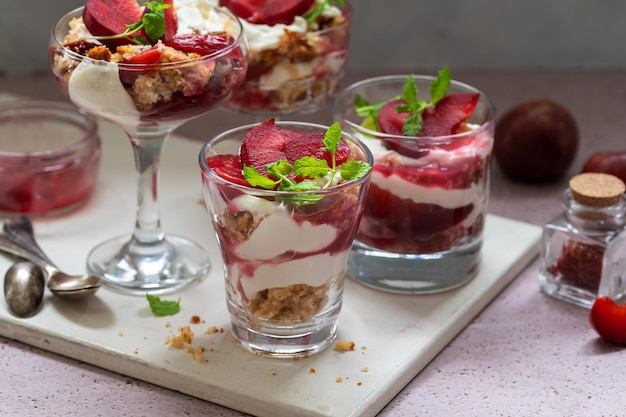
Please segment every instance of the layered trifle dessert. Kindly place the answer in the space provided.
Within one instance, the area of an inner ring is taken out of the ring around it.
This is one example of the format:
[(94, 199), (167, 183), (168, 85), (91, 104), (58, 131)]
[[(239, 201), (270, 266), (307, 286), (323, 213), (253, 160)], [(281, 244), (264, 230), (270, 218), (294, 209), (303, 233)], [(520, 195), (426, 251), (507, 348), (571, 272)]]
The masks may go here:
[(282, 332), (285, 344), (289, 337), (314, 332), (320, 325), (334, 336), (334, 325), (341, 303), (346, 262), (362, 213), (365, 193), (369, 179), (371, 156), (365, 147), (352, 139), (346, 140), (336, 123), (324, 133), (323, 127), (306, 123), (286, 122), (279, 123), (270, 119), (260, 124), (236, 129), (225, 133), (203, 148), (200, 158), (206, 200), (224, 262), (228, 303), (236, 339), (241, 327), (273, 337)]
[(248, 71), (244, 84), (227, 104), (227, 108), (243, 112), (269, 115), (295, 113), (315, 109), (336, 93), (348, 56), (351, 7), (343, 1), (323, 0), (298, 0), (261, 2), (245, 0), (219, 0), (220, 5), (228, 8), (241, 18), (250, 53)]
[(84, 7), (76, 10), (60, 20), (54, 31), (54, 39), (49, 51), (49, 58), (54, 79), (64, 93), (77, 105), (102, 118), (126, 125), (148, 124), (152, 121), (161, 124), (176, 124), (202, 113), (229, 98), (235, 88), (243, 81), (246, 69), (245, 52), (241, 45), (241, 25), (232, 15), (201, 0), (155, 0), (140, 4), (134, 0), (89, 0)]
[[(356, 239), (363, 250), (384, 253), (380, 256), (391, 261), (397, 253), (407, 260), (423, 259), (440, 260), (461, 248), (467, 249), (474, 260), (458, 269), (465, 275), (475, 275), (489, 192), (489, 167), (493, 148), (494, 114), (488, 100), (478, 91), (469, 86), (452, 81), (449, 70), (445, 69), (436, 77), (393, 76), (370, 79), (349, 87), (339, 96), (335, 104), (335, 110), (343, 128), (363, 140), (372, 151), (375, 162), (363, 217)], [(420, 272), (416, 265), (404, 265), (402, 275), (417, 276)], [(440, 268), (426, 267), (422, 272), (436, 277)]]

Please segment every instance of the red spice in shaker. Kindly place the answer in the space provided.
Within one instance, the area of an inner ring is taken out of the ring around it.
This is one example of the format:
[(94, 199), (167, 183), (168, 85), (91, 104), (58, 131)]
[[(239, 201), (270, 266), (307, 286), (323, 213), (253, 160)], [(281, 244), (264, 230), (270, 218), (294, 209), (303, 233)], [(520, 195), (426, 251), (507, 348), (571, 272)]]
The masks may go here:
[(569, 187), (563, 194), (564, 212), (544, 226), (542, 244), (542, 261), (539, 279), (540, 288), (544, 293), (584, 307), (589, 308), (598, 295), (604, 267), (612, 259), (607, 259), (607, 250), (624, 230), (626, 218), (626, 201), (624, 194), (626, 187), (620, 179), (611, 175), (596, 173), (584, 173), (570, 179)]

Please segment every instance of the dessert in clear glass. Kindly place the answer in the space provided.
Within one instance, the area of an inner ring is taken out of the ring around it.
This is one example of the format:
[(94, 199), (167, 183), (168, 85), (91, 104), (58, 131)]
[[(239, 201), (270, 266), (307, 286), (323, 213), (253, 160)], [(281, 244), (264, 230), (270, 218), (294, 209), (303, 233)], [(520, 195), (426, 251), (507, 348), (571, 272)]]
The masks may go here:
[(209, 266), (208, 255), (202, 247), (186, 238), (172, 234), (165, 234), (161, 225), (158, 190), (160, 157), (167, 139), (174, 129), (191, 118), (204, 114), (225, 102), (244, 79), (247, 64), (241, 26), (237, 18), (223, 9), (207, 7), (203, 1), (178, 0), (156, 0), (140, 5), (133, 0), (89, 0), (86, 5), (63, 16), (54, 27), (49, 46), (49, 62), (55, 82), (74, 104), (100, 118), (118, 125), (127, 133), (133, 150), (137, 175), (137, 207), (135, 228), (132, 234), (113, 238), (94, 248), (88, 256), (87, 266), (90, 273), (101, 276), (109, 287), (130, 294), (160, 293), (171, 292), (190, 284), (207, 273)]
[[(372, 163), (371, 153), (362, 143), (340, 131), (338, 124), (329, 127), (303, 122), (277, 122), (270, 119), (260, 124), (242, 126), (225, 132), (212, 139), (203, 146), (199, 159), (203, 180), (205, 198), (223, 258), (227, 301), (233, 336), (243, 347), (260, 354), (278, 357), (295, 357), (314, 353), (324, 349), (334, 341), (342, 300), (346, 263), (361, 216)], [(328, 130), (341, 139), (333, 155), (323, 141)]]
[(348, 2), (340, 2), (336, 5), (327, 0), (288, 0), (280, 2), (254, 2), (247, 0), (220, 0), (219, 4), (230, 9), (241, 18), (249, 48), (249, 67), (244, 84), (226, 104), (226, 108), (244, 113), (266, 117), (314, 111), (334, 96), (343, 77), (345, 65), (348, 57), (349, 35), (352, 11)]
[(373, 153), (375, 162), (363, 217), (348, 265), (348, 274), (363, 284), (386, 291), (401, 293), (426, 293), (443, 291), (466, 283), (478, 273), (485, 218), (489, 194), (490, 163), (492, 156), (495, 116), (493, 107), (485, 95), (471, 86), (452, 80), (448, 69), (443, 69), (437, 77), (397, 75), (368, 79), (349, 86), (337, 96), (334, 105), (336, 117), (344, 130), (364, 141)]
[(95, 118), (89, 114), (68, 103), (37, 100), (19, 99), (0, 103), (0, 216), (49, 216), (66, 214), (83, 205), (91, 196), (98, 177), (100, 158), (100, 139)]

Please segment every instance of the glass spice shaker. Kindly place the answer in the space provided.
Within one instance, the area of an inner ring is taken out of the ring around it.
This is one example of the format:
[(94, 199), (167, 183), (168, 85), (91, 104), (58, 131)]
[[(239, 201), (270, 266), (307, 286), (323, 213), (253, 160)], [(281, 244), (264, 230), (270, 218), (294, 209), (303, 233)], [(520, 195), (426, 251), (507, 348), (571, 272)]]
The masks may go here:
[(569, 183), (569, 187), (563, 194), (564, 212), (543, 227), (543, 231), (539, 280), (540, 289), (547, 294), (589, 309), (598, 295), (620, 294), (626, 290), (626, 220), (626, 199), (624, 195), (626, 188), (625, 183), (615, 176), (599, 173), (583, 173), (572, 178)]

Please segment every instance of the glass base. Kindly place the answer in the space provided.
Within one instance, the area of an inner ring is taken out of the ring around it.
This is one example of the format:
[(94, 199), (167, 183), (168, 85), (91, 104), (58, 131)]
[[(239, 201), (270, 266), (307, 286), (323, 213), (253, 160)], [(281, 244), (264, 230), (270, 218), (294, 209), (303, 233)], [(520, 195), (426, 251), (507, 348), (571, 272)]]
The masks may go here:
[(591, 308), (597, 296), (590, 292), (576, 287), (561, 283), (556, 283), (550, 280), (540, 271), (539, 280), (539, 286), (542, 292), (552, 297), (589, 309)]
[(359, 283), (369, 287), (387, 292), (406, 294), (424, 294), (441, 292), (458, 287), (468, 282), (478, 274), (480, 263), (480, 250), (482, 246), (482, 239), (476, 239), (473, 243), (450, 251), (431, 254), (401, 254), (383, 251), (355, 241), (348, 259), (347, 275)]
[(339, 307), (335, 310), (324, 315), (316, 317), (303, 323), (291, 326), (270, 324), (266, 321), (260, 322), (258, 328), (251, 328), (242, 318), (241, 310), (229, 303), (229, 308), (231, 315), (231, 331), (234, 338), (243, 348), (260, 355), (277, 358), (292, 358), (308, 356), (323, 351), (331, 345), (336, 337)]
[(203, 248), (194, 242), (185, 238), (173, 235), (167, 235), (164, 241), (151, 245), (143, 245), (131, 240), (131, 236), (120, 236), (104, 242), (94, 248), (89, 254), (87, 260), (88, 273), (100, 276), (107, 287), (126, 294), (143, 295), (148, 293), (156, 295), (174, 292), (193, 283), (198, 279), (206, 275), (210, 267), (209, 256)]

